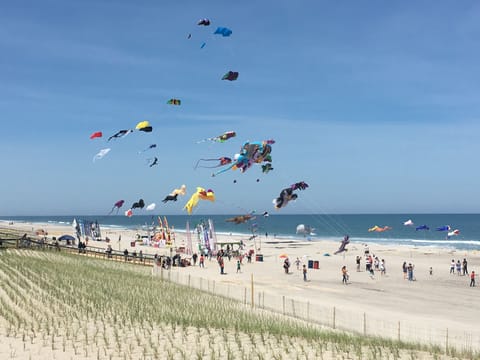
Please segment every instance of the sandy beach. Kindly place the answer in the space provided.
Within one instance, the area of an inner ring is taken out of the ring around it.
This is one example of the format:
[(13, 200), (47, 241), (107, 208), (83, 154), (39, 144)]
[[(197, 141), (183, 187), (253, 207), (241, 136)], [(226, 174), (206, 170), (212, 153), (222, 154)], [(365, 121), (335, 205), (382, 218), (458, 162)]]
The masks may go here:
[[(241, 288), (251, 288), (252, 278), (256, 293), (265, 292), (270, 297), (279, 299), (284, 296), (302, 303), (308, 303), (314, 309), (335, 309), (338, 313), (338, 326), (354, 324), (353, 318), (368, 319), (369, 326), (390, 326), (392, 334), (402, 330), (402, 339), (409, 332), (413, 338), (425, 336), (421, 329), (430, 329), (427, 335), (440, 341), (447, 331), (451, 342), (456, 341), (478, 349), (480, 344), (480, 331), (478, 325), (480, 309), (476, 304), (479, 295), (478, 278), (476, 287), (470, 287), (470, 277), (449, 273), (452, 259), (461, 261), (465, 258), (468, 262), (468, 271), (480, 272), (480, 253), (476, 251), (455, 251), (433, 247), (397, 247), (368, 244), (370, 253), (385, 261), (385, 275), (378, 271), (372, 277), (365, 269), (365, 244), (352, 242), (347, 247), (348, 251), (334, 255), (341, 242), (313, 241), (301, 241), (263, 236), (255, 242), (243, 239), (246, 251), (254, 249), (263, 255), (263, 261), (256, 261), (255, 256), (249, 264), (245, 258), (238, 273), (236, 259), (225, 259), (225, 275), (221, 275), (219, 267), (215, 258), (205, 260), (205, 267), (200, 269), (198, 265), (171, 269), (172, 273), (179, 273), (178, 277), (201, 278), (216, 282), (218, 288), (223, 285)], [(109, 230), (102, 233), (111, 239), (110, 245), (116, 250), (141, 251), (145, 254), (168, 254), (170, 249), (145, 246), (131, 247), (131, 242), (135, 240), (136, 231), (123, 229)], [(45, 229), (50, 237), (71, 233), (71, 227), (48, 224), (32, 224), (26, 223), (9, 225), (5, 223), (2, 227), (10, 226), (28, 231), (39, 228)], [(414, 264), (414, 281), (405, 280), (401, 267), (404, 262)], [(232, 236), (217, 235), (217, 242), (237, 241), (241, 239)], [(341, 266), (346, 266), (349, 273), (348, 285), (342, 283)], [(176, 233), (176, 246), (184, 245), (187, 237), (184, 233)], [(283, 269), (284, 258), (286, 254), (292, 263), (288, 276)], [(90, 241), (88, 245), (104, 248), (108, 245), (105, 241)], [(308, 260), (319, 262), (319, 269), (308, 268)], [(303, 281), (302, 264), (307, 264), (307, 281)], [(360, 272), (356, 268), (356, 256), (361, 256)], [(295, 262), (297, 257), (301, 262), (298, 270)], [(196, 237), (192, 236), (194, 249)]]

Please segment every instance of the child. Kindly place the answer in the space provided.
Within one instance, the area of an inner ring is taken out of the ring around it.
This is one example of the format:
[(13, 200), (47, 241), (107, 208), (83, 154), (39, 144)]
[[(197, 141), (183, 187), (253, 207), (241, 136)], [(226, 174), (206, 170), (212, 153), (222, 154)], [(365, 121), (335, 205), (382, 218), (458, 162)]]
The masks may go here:
[(348, 282), (348, 272), (346, 266), (343, 266), (341, 270), (342, 272), (342, 283), (346, 285)]
[(474, 287), (475, 285), (475, 271), (472, 271), (470, 275), (471, 279), (470, 283), (470, 287)]
[(238, 274), (241, 270), (241, 263), (239, 258), (237, 261), (237, 272)]

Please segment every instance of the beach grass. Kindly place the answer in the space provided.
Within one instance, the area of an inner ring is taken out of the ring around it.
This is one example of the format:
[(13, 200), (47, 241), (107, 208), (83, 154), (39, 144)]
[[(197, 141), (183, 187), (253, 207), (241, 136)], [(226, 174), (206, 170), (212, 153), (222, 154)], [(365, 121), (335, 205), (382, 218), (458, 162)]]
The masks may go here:
[(463, 358), (480, 359), (477, 354), (451, 351), (447, 354), (441, 348), (349, 334), (322, 328), (316, 325), (260, 310), (247, 307), (241, 303), (175, 284), (150, 275), (150, 269), (55, 252), (8, 249), (0, 252), (0, 339), (0, 358), (41, 358), (58, 358), (129, 359), (352, 359), (434, 359)]

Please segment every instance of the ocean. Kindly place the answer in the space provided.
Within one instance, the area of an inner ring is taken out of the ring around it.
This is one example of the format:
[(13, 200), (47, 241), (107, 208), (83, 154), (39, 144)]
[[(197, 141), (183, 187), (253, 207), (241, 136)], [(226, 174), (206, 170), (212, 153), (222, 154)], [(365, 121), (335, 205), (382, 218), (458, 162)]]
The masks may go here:
[[(344, 215), (311, 214), (301, 215), (287, 215), (271, 214), (267, 217), (260, 214), (254, 214), (255, 218), (245, 223), (235, 224), (225, 220), (235, 215), (167, 215), (169, 226), (173, 226), (177, 232), (184, 232), (188, 220), (190, 229), (194, 229), (197, 224), (211, 218), (217, 233), (242, 235), (247, 239), (254, 234), (262, 236), (262, 240), (272, 240), (277, 237), (301, 240), (319, 241), (324, 240), (341, 241), (345, 235), (349, 235), (352, 243), (376, 243), (415, 246), (419, 247), (426, 246), (448, 248), (460, 250), (480, 250), (480, 214), (366, 214)], [(158, 215), (135, 215), (131, 217), (119, 216), (92, 216), (71, 215), (67, 216), (22, 216), (2, 217), (0, 220), (18, 222), (48, 223), (70, 225), (74, 218), (92, 221), (98, 221), (103, 232), (111, 228), (121, 228), (136, 229), (140, 231), (153, 224), (158, 224)], [(296, 229), (301, 223), (314, 229), (311, 234), (297, 234)], [(447, 238), (447, 231), (435, 231), (440, 227), (449, 225), (452, 231), (458, 228), (459, 234)], [(371, 232), (367, 230), (376, 225), (380, 227), (388, 226), (392, 229), (384, 232)], [(421, 225), (427, 225), (431, 230), (414, 230)], [(408, 220), (412, 220), (415, 225), (409, 226), (402, 225)]]

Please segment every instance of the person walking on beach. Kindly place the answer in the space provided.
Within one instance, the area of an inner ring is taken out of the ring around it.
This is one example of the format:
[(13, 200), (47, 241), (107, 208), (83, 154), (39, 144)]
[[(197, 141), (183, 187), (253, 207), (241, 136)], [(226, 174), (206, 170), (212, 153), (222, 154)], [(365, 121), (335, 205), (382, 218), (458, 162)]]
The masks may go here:
[(305, 264), (303, 264), (303, 279), (306, 283), (307, 279), (307, 268)]
[(345, 265), (341, 268), (342, 276), (342, 282), (345, 286), (346, 285), (348, 284), (348, 280), (349, 276), (348, 275), (348, 271)]
[(300, 264), (301, 262), (299, 258), (297, 257), (295, 261), (295, 263), (298, 271), (299, 269), (300, 271)]
[(459, 276), (461, 275), (461, 270), (462, 266), (460, 260), (458, 260), (456, 264), (456, 269), (458, 277)]
[(413, 273), (414, 265), (410, 263), (409, 263), (407, 267), (408, 276), (408, 280), (411, 281), (415, 280), (414, 279)]
[(199, 260), (199, 267), (205, 268), (204, 263), (205, 258), (203, 254), (201, 254)]
[(467, 258), (464, 258), (462, 263), (463, 273), (464, 276), (469, 274), (468, 271), (468, 263), (466, 259)]
[(472, 271), (470, 275), (470, 287), (475, 287), (475, 271)]

